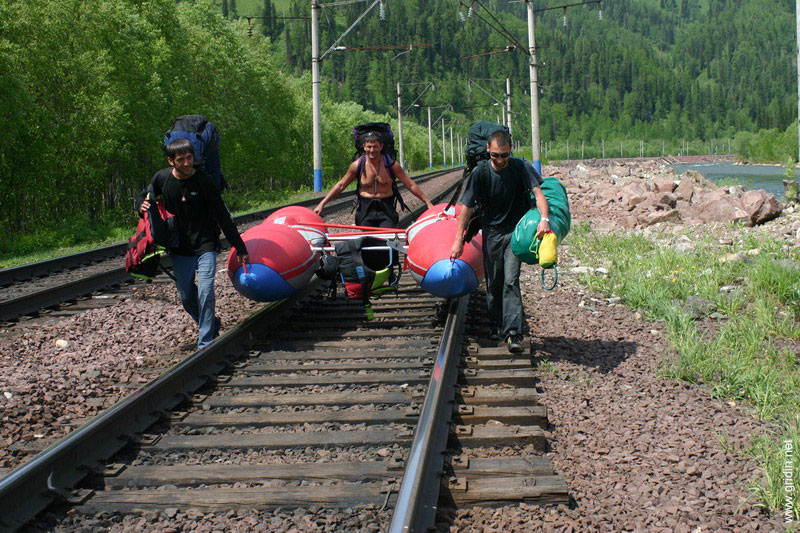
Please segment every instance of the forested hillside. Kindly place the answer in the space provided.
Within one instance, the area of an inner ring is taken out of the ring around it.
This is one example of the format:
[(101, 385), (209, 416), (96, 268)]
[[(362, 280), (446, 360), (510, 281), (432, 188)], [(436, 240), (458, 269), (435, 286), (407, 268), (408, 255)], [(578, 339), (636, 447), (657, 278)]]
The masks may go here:
[[(709, 139), (769, 128), (784, 130), (796, 119), (793, 12), (790, 3), (771, 0), (614, 0), (603, 3), (602, 21), (595, 4), (537, 14), (536, 32), (540, 65), (542, 140), (571, 141), (618, 138)], [(451, 104), (473, 119), (487, 110), (467, 108), (493, 102), (474, 87), (468, 92), (467, 78), (475, 78), (501, 101), (506, 77), (512, 78), (513, 110), (523, 113), (515, 123), (529, 132), (528, 62), (523, 51), (464, 58), (513, 44), (488, 27), (477, 15), (488, 18), (488, 12), (475, 2), (471, 17), (466, 7), (450, 0), (397, 0), (385, 2), (386, 20), (379, 19), (376, 7), (341, 43), (349, 48), (416, 43), (432, 45), (398, 56), (396, 51), (346, 51), (333, 53), (323, 65), (323, 74), (336, 82), (332, 88), (335, 99), (352, 99), (382, 113), (396, 110), (393, 82), (433, 81), (437, 90), (425, 96), (425, 105)], [(276, 43), (283, 43), (288, 62), (297, 74), (309, 68), (310, 46), (307, 26), (289, 22), (277, 28), (272, 20), (270, 30)], [(325, 50), (366, 7), (366, 2), (321, 10), (322, 46)], [(524, 2), (487, 1), (483, 3), (522, 45), (527, 45), (526, 8)], [(309, 16), (307, 0), (292, 0), (287, 16)], [(535, 3), (537, 9), (571, 3), (544, 1)]]
[[(255, 204), (280, 190), (296, 190), (311, 184), (311, 112), (309, 8), (307, 0), (94, 0), (5, 0), (0, 3), (0, 188), (0, 253), (57, 243), (68, 244), (94, 229), (125, 225), (131, 220), (131, 197), (163, 162), (160, 141), (174, 116), (201, 112), (216, 121), (222, 131), (221, 156), (231, 189), (228, 200), (233, 209)], [(771, 0), (617, 0), (605, 2), (601, 21), (596, 4), (568, 9), (564, 26), (561, 10), (541, 12), (537, 19), (541, 89), (542, 140), (547, 143), (629, 139), (706, 140), (728, 136), (739, 153), (783, 161), (796, 150), (793, 14), (788, 3)], [(353, 124), (370, 120), (396, 120), (395, 82), (403, 82), (403, 105), (408, 106), (428, 81), (435, 85), (408, 111), (414, 121), (405, 121), (406, 158), (411, 170), (424, 168), (428, 161), (424, 106), (453, 106), (447, 117), (463, 135), (469, 121), (500, 115), (483, 88), (502, 101), (506, 76), (512, 79), (515, 138), (524, 142), (529, 138), (528, 60), (523, 50), (486, 54), (513, 44), (478, 19), (493, 14), (522, 45), (526, 43), (525, 3), (496, 0), (473, 4), (473, 13), (453, 0), (385, 0), (383, 19), (377, 7), (340, 43), (349, 49), (332, 52), (322, 64), (323, 168), (327, 186), (339, 176), (352, 154), (349, 131)], [(362, 2), (321, 9), (322, 49), (329, 47), (369, 4)], [(411, 51), (356, 50), (352, 48), (411, 44), (426, 45)], [(440, 161), (440, 141), (434, 140), (434, 161)], [(559, 5), (538, 1), (537, 8)], [(259, 18), (267, 14), (292, 20)]]
[[(296, 77), (284, 73), (283, 57), (260, 34), (248, 39), (241, 23), (224, 20), (215, 2), (112, 0), (87, 2), (83, 0), (5, 0), (0, 3), (0, 118), (3, 128), (0, 146), (0, 255), (30, 251), (46, 246), (68, 245), (86, 238), (103, 238), (110, 227), (131, 227), (133, 196), (164, 163), (163, 136), (176, 115), (202, 113), (216, 122), (222, 134), (220, 154), (231, 191), (225, 197), (231, 209), (256, 205), (280, 191), (297, 190), (311, 185), (311, 86), (308, 74)], [(326, 89), (323, 104), (324, 168), (327, 186), (341, 174), (353, 155), (351, 128), (354, 123), (388, 119), (351, 102), (334, 100)], [(427, 131), (409, 124), (407, 136), (407, 159), (418, 167), (427, 166)]]

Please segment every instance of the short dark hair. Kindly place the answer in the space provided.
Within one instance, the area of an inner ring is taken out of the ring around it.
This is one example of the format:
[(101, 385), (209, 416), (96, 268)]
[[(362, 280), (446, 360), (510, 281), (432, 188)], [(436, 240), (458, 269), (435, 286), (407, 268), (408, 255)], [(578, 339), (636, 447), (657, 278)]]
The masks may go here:
[(177, 138), (169, 143), (165, 148), (165, 152), (168, 158), (173, 159), (180, 154), (187, 153), (191, 153), (194, 157), (194, 148), (190, 141), (184, 138)]
[(371, 142), (378, 142), (383, 143), (382, 137), (380, 133), (372, 131), (373, 132), (368, 132), (363, 135), (361, 139), (362, 143)]
[(493, 133), (489, 138), (488, 144), (490, 144), (494, 141), (497, 146), (511, 146), (511, 136), (505, 131), (500, 130)]

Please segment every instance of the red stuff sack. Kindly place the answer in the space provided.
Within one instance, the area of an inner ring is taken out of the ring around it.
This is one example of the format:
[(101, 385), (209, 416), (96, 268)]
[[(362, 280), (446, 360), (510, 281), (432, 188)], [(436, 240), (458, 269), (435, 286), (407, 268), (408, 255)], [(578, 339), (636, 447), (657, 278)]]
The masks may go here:
[(125, 270), (138, 279), (148, 280), (157, 275), (160, 266), (160, 255), (166, 251), (165, 245), (168, 241), (168, 229), (165, 220), (174, 216), (165, 209), (160, 201), (151, 200), (151, 205), (139, 220), (135, 234), (129, 240), (125, 256)]

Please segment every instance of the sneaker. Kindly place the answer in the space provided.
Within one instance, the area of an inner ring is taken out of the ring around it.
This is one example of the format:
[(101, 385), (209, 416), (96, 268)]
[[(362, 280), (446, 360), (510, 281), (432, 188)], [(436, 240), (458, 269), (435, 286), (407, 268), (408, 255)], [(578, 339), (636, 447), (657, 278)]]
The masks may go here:
[(488, 336), (489, 341), (498, 341), (502, 338), (498, 327), (492, 327)]
[(522, 353), (524, 349), (523, 342), (522, 344), (523, 339), (522, 335), (516, 334), (507, 336), (506, 341), (509, 352), (514, 353)]

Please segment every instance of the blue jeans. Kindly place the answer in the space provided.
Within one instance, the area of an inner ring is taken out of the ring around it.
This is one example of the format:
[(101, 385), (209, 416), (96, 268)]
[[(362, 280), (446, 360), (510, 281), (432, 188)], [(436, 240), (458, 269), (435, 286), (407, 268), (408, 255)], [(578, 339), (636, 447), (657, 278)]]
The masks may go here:
[(504, 337), (514, 333), (521, 334), (523, 326), (523, 308), (519, 278), (520, 274), (520, 260), (513, 254), (510, 243), (514, 228), (507, 232), (492, 228), (483, 228), (483, 253), (487, 291), (487, 304), (491, 326), (499, 328)]
[[(214, 281), (216, 266), (216, 252), (206, 252), (199, 256), (187, 256), (172, 254), (171, 256), (179, 296), (184, 309), (199, 326), (199, 332), (197, 345), (199, 349), (209, 343), (217, 336), (219, 328), (217, 319), (215, 315), (215, 304)], [(197, 283), (195, 283), (195, 271), (197, 275)]]

